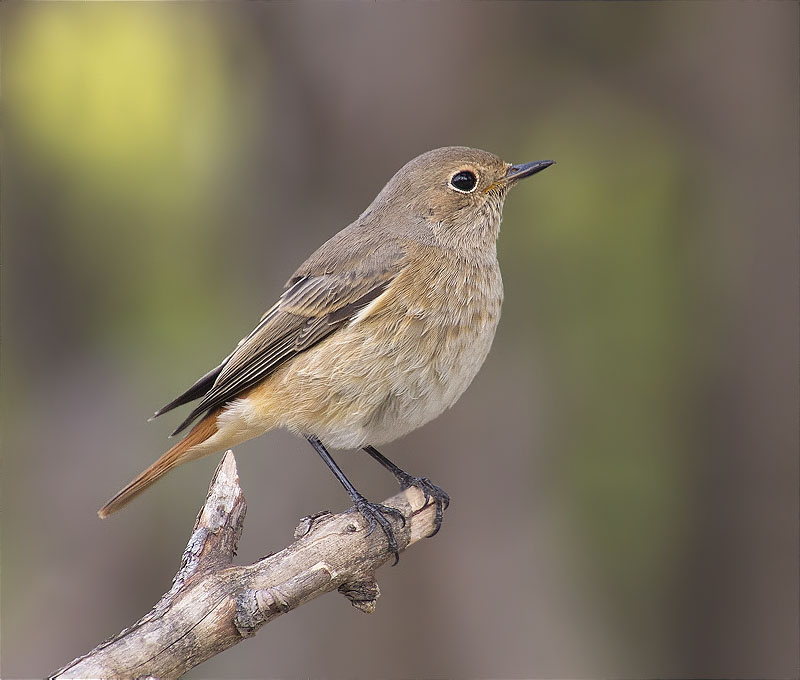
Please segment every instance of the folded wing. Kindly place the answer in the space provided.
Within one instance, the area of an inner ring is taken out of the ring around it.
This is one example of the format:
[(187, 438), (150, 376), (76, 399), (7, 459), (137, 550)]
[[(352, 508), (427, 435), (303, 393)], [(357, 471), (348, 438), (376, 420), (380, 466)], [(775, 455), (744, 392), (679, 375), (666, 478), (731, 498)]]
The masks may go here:
[(355, 253), (331, 264), (322, 249), (316, 253), (295, 273), (279, 300), (263, 317), (254, 329), (221, 364), (207, 373), (181, 395), (157, 411), (154, 417), (181, 405), (202, 397), (198, 404), (172, 435), (179, 433), (200, 415), (233, 399), (245, 390), (266, 378), (287, 360), (313, 346), (351, 321), (358, 312), (383, 293), (402, 268), (403, 246), (390, 241), (378, 245), (363, 244), (370, 251), (359, 257)]

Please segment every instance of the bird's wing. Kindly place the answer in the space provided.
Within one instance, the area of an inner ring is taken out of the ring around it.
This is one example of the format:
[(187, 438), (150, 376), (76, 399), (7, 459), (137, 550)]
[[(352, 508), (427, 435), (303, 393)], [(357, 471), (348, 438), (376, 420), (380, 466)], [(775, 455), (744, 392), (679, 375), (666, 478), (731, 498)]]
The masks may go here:
[(354, 252), (334, 263), (318, 263), (320, 250), (296, 272), (276, 304), (267, 311), (254, 329), (221, 364), (201, 378), (183, 394), (156, 412), (156, 416), (202, 396), (197, 406), (172, 434), (177, 434), (204, 412), (228, 402), (275, 371), (283, 362), (311, 347), (349, 322), (363, 308), (382, 294), (402, 268), (404, 247), (391, 241), (369, 248), (369, 252), (359, 257)]

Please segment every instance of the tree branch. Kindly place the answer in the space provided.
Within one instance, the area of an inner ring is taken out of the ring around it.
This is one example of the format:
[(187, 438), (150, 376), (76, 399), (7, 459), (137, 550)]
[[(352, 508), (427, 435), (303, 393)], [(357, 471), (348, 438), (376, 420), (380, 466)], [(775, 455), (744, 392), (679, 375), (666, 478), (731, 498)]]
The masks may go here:
[[(254, 634), (267, 622), (328, 591), (339, 590), (358, 609), (371, 614), (380, 592), (373, 572), (393, 557), (383, 532), (378, 529), (367, 536), (365, 519), (355, 511), (335, 515), (325, 512), (304, 518), (295, 531), (296, 543), (247, 567), (231, 565), (243, 528), (246, 506), (232, 452), (228, 451), (214, 474), (206, 501), (200, 512), (172, 586), (147, 615), (127, 629), (55, 672), (51, 678), (176, 678), (197, 665)], [(400, 551), (434, 531), (435, 504), (426, 505), (422, 492), (412, 487), (383, 502), (402, 511), (407, 520), (404, 527), (392, 522)]]

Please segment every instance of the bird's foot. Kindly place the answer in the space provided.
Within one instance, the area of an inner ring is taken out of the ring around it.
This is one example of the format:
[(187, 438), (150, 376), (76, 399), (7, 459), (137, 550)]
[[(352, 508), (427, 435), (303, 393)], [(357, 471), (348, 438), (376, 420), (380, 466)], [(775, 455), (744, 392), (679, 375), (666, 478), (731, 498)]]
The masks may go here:
[(368, 502), (364, 497), (359, 495), (354, 501), (354, 508), (367, 520), (368, 524), (367, 537), (371, 534), (377, 525), (381, 525), (380, 526), (387, 538), (389, 550), (394, 554), (395, 559), (393, 565), (397, 564), (399, 560), (399, 551), (398, 544), (391, 523), (387, 517), (397, 519), (401, 522), (401, 526), (405, 526), (406, 519), (402, 512), (395, 508), (377, 503)]
[(413, 486), (421, 490), (424, 495), (426, 506), (433, 500), (436, 506), (435, 512), (434, 529), (427, 537), (431, 537), (437, 534), (442, 524), (444, 510), (447, 509), (450, 503), (450, 497), (445, 491), (425, 477), (415, 477), (402, 471), (395, 474), (402, 489), (406, 489)]

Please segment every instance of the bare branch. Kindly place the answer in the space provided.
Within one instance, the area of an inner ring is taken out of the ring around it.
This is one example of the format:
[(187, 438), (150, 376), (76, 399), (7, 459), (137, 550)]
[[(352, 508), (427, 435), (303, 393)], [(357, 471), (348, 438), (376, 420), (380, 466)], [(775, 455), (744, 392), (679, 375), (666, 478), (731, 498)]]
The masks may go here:
[[(256, 633), (265, 623), (324, 593), (338, 589), (358, 609), (371, 614), (380, 593), (373, 572), (393, 557), (382, 531), (376, 530), (367, 536), (365, 519), (355, 511), (335, 515), (325, 512), (303, 519), (295, 532), (296, 543), (247, 567), (231, 565), (243, 527), (246, 509), (233, 454), (228, 451), (215, 472), (205, 504), (199, 514), (172, 587), (147, 615), (131, 626), (59, 670), (51, 678), (176, 678), (195, 666)], [(424, 495), (417, 488), (410, 488), (383, 502), (402, 511), (407, 520), (405, 526), (393, 524), (400, 551), (434, 531), (435, 505), (425, 505)]]

